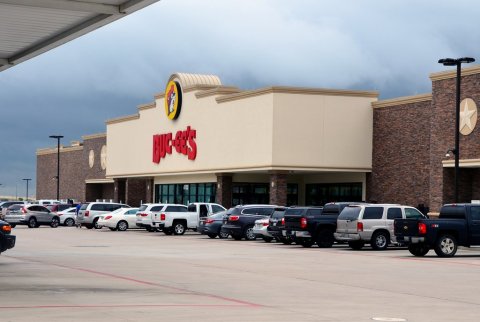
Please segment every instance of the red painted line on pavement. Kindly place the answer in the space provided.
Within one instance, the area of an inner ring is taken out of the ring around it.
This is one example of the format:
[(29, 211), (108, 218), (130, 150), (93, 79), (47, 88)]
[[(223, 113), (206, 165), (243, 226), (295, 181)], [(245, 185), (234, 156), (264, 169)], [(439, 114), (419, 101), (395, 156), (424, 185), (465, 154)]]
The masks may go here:
[(151, 307), (229, 307), (233, 308), (237, 307), (241, 307), (240, 305), (226, 304), (150, 304), (137, 304), (139, 305), (132, 304), (128, 304), (124, 305), (120, 304), (114, 304), (110, 305), (43, 305), (21, 306), (0, 306), (0, 309), (44, 309), (67, 308), (131, 308), (142, 307), (146, 308)]
[(145, 281), (119, 275), (108, 273), (83, 268), (75, 267), (59, 264), (45, 262), (37, 260), (30, 259), (19, 257), (9, 256), (5, 256), (5, 257), (39, 263), (41, 264), (54, 266), (67, 269), (75, 270), (102, 276), (123, 280), (140, 284), (158, 287), (177, 291), (191, 293), (189, 294), (202, 296), (220, 300), (234, 303), (250, 307), (264, 307), (263, 305), (235, 299), (218, 295), (211, 294), (202, 292), (194, 291), (188, 289), (171, 286), (166, 285), (153, 282)]

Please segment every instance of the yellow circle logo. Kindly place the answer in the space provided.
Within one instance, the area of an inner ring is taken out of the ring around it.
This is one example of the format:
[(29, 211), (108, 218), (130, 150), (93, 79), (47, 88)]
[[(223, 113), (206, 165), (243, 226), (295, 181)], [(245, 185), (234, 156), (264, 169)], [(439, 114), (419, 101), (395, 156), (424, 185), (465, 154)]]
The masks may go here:
[(182, 93), (180, 85), (177, 81), (170, 81), (167, 85), (165, 93), (165, 110), (166, 114), (169, 119), (173, 120), (177, 119), (179, 115), (181, 110), (182, 100)]

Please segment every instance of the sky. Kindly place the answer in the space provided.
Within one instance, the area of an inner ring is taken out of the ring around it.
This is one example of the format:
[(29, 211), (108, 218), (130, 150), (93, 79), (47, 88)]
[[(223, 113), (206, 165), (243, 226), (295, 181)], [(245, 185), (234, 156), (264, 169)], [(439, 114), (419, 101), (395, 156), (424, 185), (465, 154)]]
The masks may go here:
[(480, 2), (472, 0), (447, 1), (443, 0), (349, 0), (335, 1), (313, 0), (162, 0), (157, 3), (75, 40), (0, 73), (0, 195), (25, 195), (25, 178), (32, 178), (29, 188), (30, 196), (35, 193), (37, 148), (56, 147), (56, 141), (47, 136), (62, 133), (66, 145), (84, 135), (105, 132), (105, 120), (120, 116), (134, 114), (139, 104), (152, 102), (154, 94), (162, 92), (170, 75), (176, 72), (214, 74), (219, 76), (223, 84), (249, 89), (275, 85), (298, 86), (340, 89), (375, 90), (380, 92), (380, 100), (431, 92), (430, 73), (449, 69), (437, 63), (439, 58), (471, 56), (480, 59), (480, 29), (477, 22), (480, 15)]

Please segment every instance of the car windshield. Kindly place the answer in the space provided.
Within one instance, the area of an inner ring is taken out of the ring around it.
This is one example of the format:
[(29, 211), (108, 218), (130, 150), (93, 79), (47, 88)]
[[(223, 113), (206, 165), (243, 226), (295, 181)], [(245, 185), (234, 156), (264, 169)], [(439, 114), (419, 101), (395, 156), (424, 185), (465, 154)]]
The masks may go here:
[(88, 206), (88, 204), (82, 204), (80, 210), (86, 210)]
[(139, 209), (139, 211), (145, 211), (148, 207), (148, 205), (144, 205), (146, 204), (142, 205), (141, 205)]
[(241, 213), (241, 209), (236, 207), (232, 208), (231, 208), (227, 211), (227, 215), (239, 215)]
[(8, 208), (10, 210), (17, 210), (21, 209), (23, 205), (13, 205)]
[(303, 211), (304, 210), (300, 209), (296, 208), (297, 209), (288, 209), (285, 211), (285, 215), (301, 215)]
[(361, 207), (350, 207), (350, 206), (344, 208), (338, 217), (339, 220), (357, 220), (359, 216), (361, 209)]
[(195, 204), (191, 204), (189, 205), (188, 206), (188, 212), (196, 212), (196, 208), (197, 209)]
[(285, 211), (275, 211), (272, 216), (272, 218), (279, 219), (283, 218), (285, 214)]
[(209, 218), (216, 220), (221, 219), (226, 215), (227, 211), (221, 211), (223, 212), (219, 212), (209, 216)]

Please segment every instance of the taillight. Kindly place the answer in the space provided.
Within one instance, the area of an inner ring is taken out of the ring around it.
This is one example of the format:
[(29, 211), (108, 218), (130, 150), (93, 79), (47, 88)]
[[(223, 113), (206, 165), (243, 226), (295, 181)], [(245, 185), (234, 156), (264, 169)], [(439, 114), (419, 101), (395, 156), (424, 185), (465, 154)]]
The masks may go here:
[(5, 225), (1, 227), (1, 230), (6, 233), (10, 233), (11, 231), (11, 226), (9, 225)]
[(205, 222), (205, 224), (209, 224), (214, 222), (214, 220), (212, 219), (206, 219)]
[(269, 226), (269, 225), (268, 221), (267, 223), (263, 223), (263, 226)]
[(89, 211), (85, 211), (84, 216), (87, 217), (89, 216)]
[(357, 222), (357, 232), (363, 232), (363, 222)]
[(301, 218), (300, 223), (300, 227), (304, 229), (305, 228), (307, 227), (307, 219), (305, 218)]
[(27, 213), (27, 211), (25, 207), (22, 207), (21, 210), (22, 213), (25, 214)]
[(418, 222), (418, 231), (420, 235), (425, 235), (427, 232), (427, 227), (425, 223), (420, 222), (419, 224)]
[(285, 224), (285, 218), (282, 218), (281, 221), (281, 225), (284, 226)]
[(140, 216), (145, 217), (149, 216), (148, 215), (147, 213), (140, 213)]
[(166, 220), (166, 216), (163, 212), (160, 216), (160, 220), (165, 221)]
[(229, 216), (228, 220), (231, 221), (238, 221), (240, 217), (238, 216)]
[(113, 217), (109, 215), (110, 216), (107, 216), (103, 219), (108, 220), (112, 218)]

